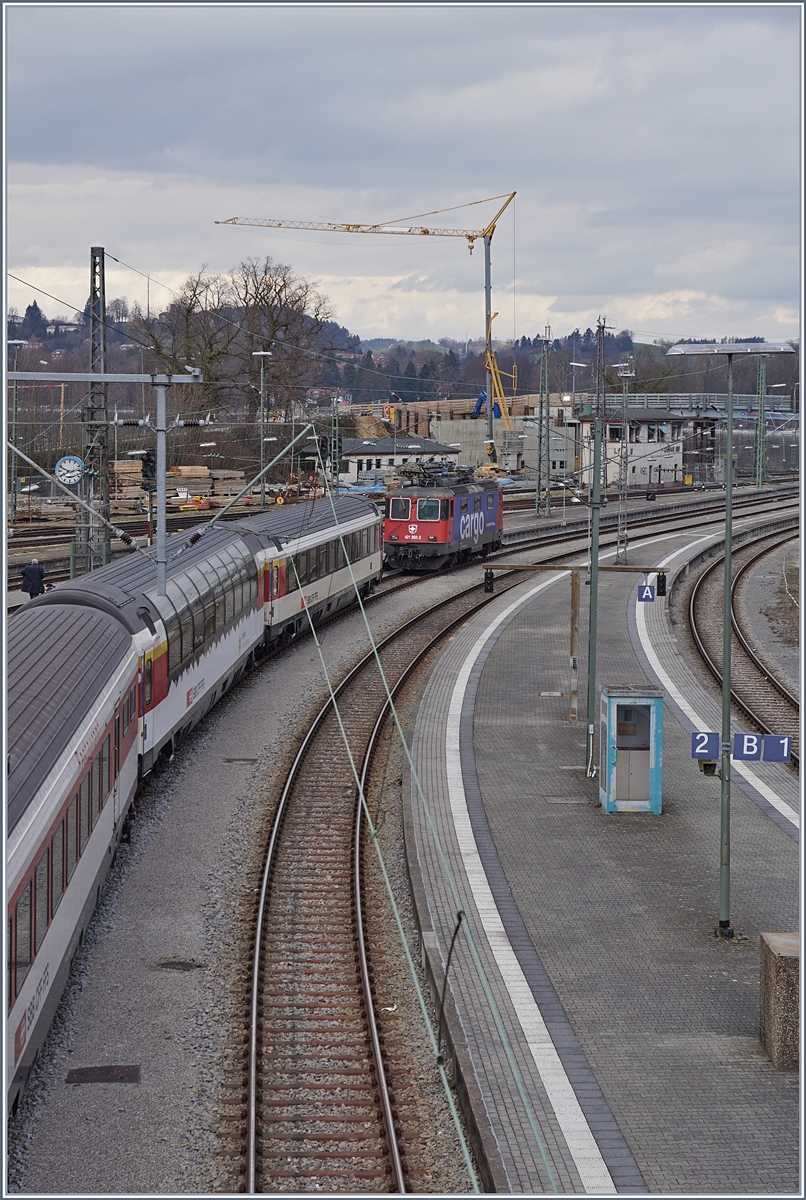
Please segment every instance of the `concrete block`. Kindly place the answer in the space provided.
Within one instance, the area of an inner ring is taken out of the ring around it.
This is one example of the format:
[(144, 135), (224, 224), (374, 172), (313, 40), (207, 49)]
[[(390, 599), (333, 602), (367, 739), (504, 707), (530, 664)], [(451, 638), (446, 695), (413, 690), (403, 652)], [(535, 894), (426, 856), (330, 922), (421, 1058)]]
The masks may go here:
[(777, 1069), (797, 1067), (799, 1059), (799, 935), (794, 933), (762, 933), (760, 944), (760, 1042)]

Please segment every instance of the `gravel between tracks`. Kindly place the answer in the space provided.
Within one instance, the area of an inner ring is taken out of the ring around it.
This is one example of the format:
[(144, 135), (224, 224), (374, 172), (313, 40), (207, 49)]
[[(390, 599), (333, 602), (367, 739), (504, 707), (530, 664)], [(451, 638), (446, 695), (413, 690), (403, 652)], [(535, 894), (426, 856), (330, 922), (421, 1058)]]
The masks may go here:
[[(298, 741), (327, 692), (314, 643), (308, 637), (251, 674), (210, 716), (184, 746), (168, 771), (148, 784), (138, 799), (131, 844), (121, 847), (73, 968), (66, 993), (19, 1110), (8, 1127), (8, 1190), (28, 1194), (138, 1192), (225, 1192), (239, 1189), (238, 1127), (231, 1121), (239, 1106), (243, 1045), (239, 1008), (262, 853), (279, 790)], [(429, 601), (449, 595), (472, 582), (467, 575), (435, 577), (367, 610), (375, 637), (383, 636)], [(337, 676), (368, 649), (362, 617), (354, 611), (321, 630), (325, 662)], [(66, 1071), (74, 1066), (140, 1063), (141, 1084), (64, 1085)], [(446, 1120), (441, 1138), (436, 1114), (425, 1145), (433, 1148), (435, 1180), (443, 1178), (443, 1141), (456, 1136)], [(171, 961), (193, 965), (189, 971), (158, 966)], [(225, 763), (226, 758), (256, 760)]]

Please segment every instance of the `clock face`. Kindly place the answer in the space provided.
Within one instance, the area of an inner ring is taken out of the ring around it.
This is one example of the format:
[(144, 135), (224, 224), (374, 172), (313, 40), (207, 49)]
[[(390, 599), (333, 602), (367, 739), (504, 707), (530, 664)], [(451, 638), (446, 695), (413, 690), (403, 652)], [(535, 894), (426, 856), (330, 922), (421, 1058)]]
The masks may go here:
[(56, 464), (55, 469), (55, 474), (58, 480), (62, 483), (69, 486), (73, 486), (79, 483), (84, 473), (84, 465), (82, 460), (77, 456), (73, 455), (69, 455), (61, 458)]

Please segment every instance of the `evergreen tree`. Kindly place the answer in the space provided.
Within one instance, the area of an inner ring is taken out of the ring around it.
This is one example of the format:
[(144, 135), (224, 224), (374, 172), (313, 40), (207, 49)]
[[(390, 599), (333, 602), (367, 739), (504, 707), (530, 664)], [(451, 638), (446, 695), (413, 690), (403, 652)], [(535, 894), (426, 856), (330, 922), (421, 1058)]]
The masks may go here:
[(25, 336), (30, 337), (43, 337), (45, 333), (47, 322), (46, 317), (35, 300), (27, 306), (22, 323), (22, 329)]
[(416, 365), (412, 357), (409, 361), (404, 369), (403, 374), (398, 379), (398, 386), (394, 389), (400, 396), (404, 402), (412, 401), (416, 400), (419, 394)]

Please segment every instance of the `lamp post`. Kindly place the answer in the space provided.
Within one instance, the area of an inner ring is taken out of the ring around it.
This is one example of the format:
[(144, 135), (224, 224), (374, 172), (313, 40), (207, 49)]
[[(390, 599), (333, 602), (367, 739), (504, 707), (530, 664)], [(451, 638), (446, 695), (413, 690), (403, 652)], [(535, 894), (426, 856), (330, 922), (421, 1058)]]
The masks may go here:
[[(218, 444), (214, 441), (210, 442), (200, 443), (200, 449), (207, 449), (208, 453), (205, 455), (208, 459), (209, 464), (210, 480), (211, 485), (210, 492), (210, 497), (215, 497), (214, 482), (214, 478), (212, 470), (212, 463), (214, 458), (221, 456), (212, 449)], [(261, 450), (262, 452), (262, 443)]]
[[(251, 352), (253, 357), (260, 357), (260, 363), (260, 468), (263, 472), (265, 454), (264, 450), (265, 416), (265, 389), (264, 362), (266, 357), (272, 357), (272, 351)], [(261, 511), (265, 510), (265, 479), (261, 473)]]
[[(16, 479), (16, 457), (12, 452), (11, 459), (10, 484), (11, 488), (11, 504), (10, 521), (16, 520), (17, 512)], [(17, 437), (18, 397), (17, 380), (13, 381), (13, 395), (11, 441), (16, 447)], [(14, 347), (14, 364), (13, 371), (17, 371), (17, 364), (18, 346), (27, 345), (27, 340), (9, 340), (7, 344)]]
[(726, 356), (728, 368), (728, 389), (725, 468), (725, 544), (723, 590), (723, 638), (722, 693), (720, 841), (719, 919), (714, 935), (721, 938), (732, 938), (735, 934), (730, 922), (730, 782), (731, 760), (731, 633), (732, 533), (733, 448), (733, 360), (736, 355), (762, 355), (794, 353), (793, 347), (786, 343), (746, 343), (737, 342), (721, 344), (678, 344), (667, 350), (667, 356), (688, 355)]

